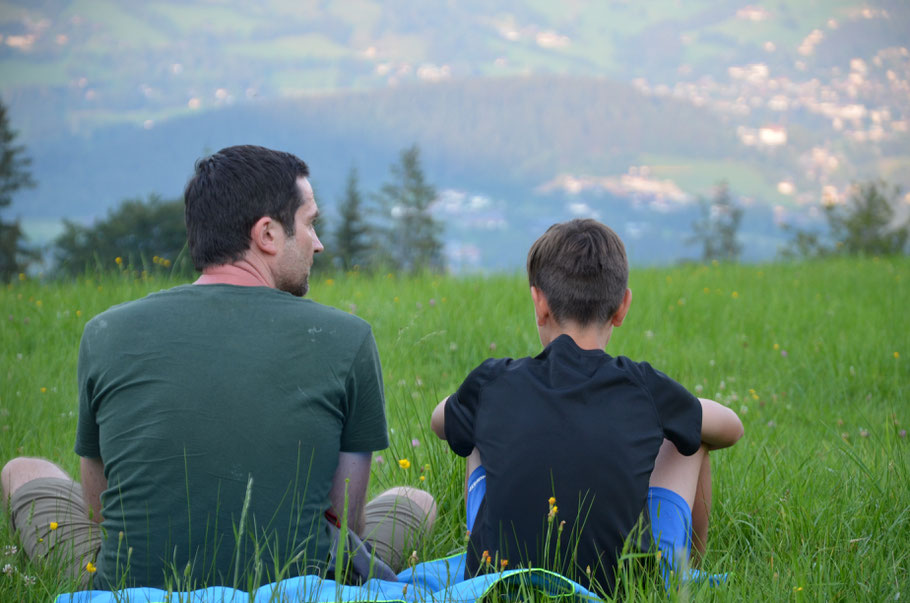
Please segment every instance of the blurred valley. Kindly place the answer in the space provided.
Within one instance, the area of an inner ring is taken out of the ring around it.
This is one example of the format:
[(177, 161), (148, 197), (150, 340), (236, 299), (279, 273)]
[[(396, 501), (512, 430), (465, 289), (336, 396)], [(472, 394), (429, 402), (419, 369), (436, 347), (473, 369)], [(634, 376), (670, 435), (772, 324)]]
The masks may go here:
[(698, 256), (698, 248), (685, 245), (701, 198), (711, 198), (713, 187), (723, 179), (746, 213), (741, 230), (745, 260), (772, 259), (785, 238), (780, 224), (813, 225), (823, 203), (841, 203), (851, 182), (879, 177), (910, 190), (910, 5), (903, 1), (813, 0), (760, 2), (691, 0), (438, 2), (405, 1), (222, 1), (0, 0), (0, 94), (31, 158), (36, 188), (18, 193), (10, 215), (19, 216), (34, 244), (50, 241), (64, 217), (88, 224), (124, 199), (156, 194), (178, 198), (196, 158), (227, 145), (253, 143), (291, 151), (306, 160), (330, 231), (349, 168), (357, 167), (365, 194), (380, 188), (401, 148), (418, 143), (427, 177), (440, 193), (433, 211), (445, 224), (446, 257), (453, 270), (519, 270), (530, 242), (551, 223), (577, 216), (595, 216), (615, 228), (626, 241), (631, 260), (638, 264), (668, 263)]

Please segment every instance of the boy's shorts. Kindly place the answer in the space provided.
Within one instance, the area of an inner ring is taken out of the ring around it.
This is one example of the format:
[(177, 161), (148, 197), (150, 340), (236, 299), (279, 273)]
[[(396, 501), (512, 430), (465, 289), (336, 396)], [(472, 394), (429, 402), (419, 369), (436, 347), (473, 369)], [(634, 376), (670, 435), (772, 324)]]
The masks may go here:
[[(660, 524), (660, 533), (656, 533), (652, 536), (662, 550), (669, 550), (674, 547), (671, 543), (685, 542), (686, 556), (691, 554), (692, 536), (691, 511), (686, 501), (674, 491), (660, 487), (649, 487), (647, 505), (649, 517), (665, 519)], [(486, 493), (486, 472), (483, 466), (478, 466), (471, 474), (468, 480), (466, 499), (466, 522), (468, 531), (472, 530), (481, 503)], [(650, 549), (650, 542), (642, 547), (646, 550)]]
[[(685, 543), (685, 551), (686, 559), (691, 554), (692, 534), (691, 511), (686, 501), (676, 493), (668, 489), (657, 487), (650, 487), (647, 500), (648, 512), (651, 522), (653, 537), (660, 550), (667, 551), (678, 547), (673, 543)], [(655, 524), (660, 526), (659, 532), (654, 528)], [(660, 524), (654, 519), (661, 518)]]

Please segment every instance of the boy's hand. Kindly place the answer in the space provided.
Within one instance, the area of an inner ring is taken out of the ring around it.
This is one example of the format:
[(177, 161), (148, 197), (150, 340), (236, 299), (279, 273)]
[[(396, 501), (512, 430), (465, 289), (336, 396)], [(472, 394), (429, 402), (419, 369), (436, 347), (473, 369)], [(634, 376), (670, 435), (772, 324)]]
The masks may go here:
[(448, 399), (448, 396), (439, 402), (432, 412), (431, 421), (431, 427), (433, 431), (439, 438), (444, 440), (446, 439), (445, 432), (445, 405)]
[(737, 414), (731, 409), (712, 400), (700, 398), (702, 406), (702, 426), (701, 439), (709, 450), (728, 447), (736, 443), (744, 433), (743, 425)]

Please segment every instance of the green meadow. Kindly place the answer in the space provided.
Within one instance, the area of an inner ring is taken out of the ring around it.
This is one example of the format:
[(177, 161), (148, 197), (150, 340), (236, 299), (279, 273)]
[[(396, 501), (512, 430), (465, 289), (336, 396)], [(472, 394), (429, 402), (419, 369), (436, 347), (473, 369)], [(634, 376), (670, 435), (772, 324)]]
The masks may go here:
[[(630, 314), (607, 348), (608, 353), (649, 361), (700, 395), (718, 400), (740, 413), (746, 434), (735, 447), (713, 454), (714, 502), (705, 570), (730, 572), (729, 584), (717, 589), (694, 587), (670, 599), (727, 600), (896, 601), (910, 596), (910, 441), (905, 434), (910, 418), (910, 259), (868, 259), (756, 265), (693, 265), (632, 271), (633, 300)], [(464, 545), (463, 464), (429, 429), (430, 411), (439, 399), (453, 392), (471, 369), (488, 357), (536, 355), (540, 347), (523, 275), (401, 277), (355, 273), (313, 277), (310, 298), (358, 314), (373, 325), (383, 364), (392, 446), (374, 456), (371, 493), (402, 483), (427, 488), (437, 499), (440, 515), (431, 540), (417, 554), (423, 560), (458, 552)], [(79, 466), (72, 450), (75, 430), (77, 348), (85, 321), (110, 306), (181, 282), (165, 274), (149, 277), (124, 269), (65, 283), (51, 283), (25, 278), (0, 289), (0, 463), (19, 455), (47, 456), (74, 474)], [(28, 562), (4, 519), (0, 524), (0, 601), (47, 601), (73, 587), (51, 566)], [(660, 583), (627, 560), (620, 571), (618, 593), (628, 600), (667, 601)], [(544, 444), (555, 447), (572, 444), (555, 441)]]

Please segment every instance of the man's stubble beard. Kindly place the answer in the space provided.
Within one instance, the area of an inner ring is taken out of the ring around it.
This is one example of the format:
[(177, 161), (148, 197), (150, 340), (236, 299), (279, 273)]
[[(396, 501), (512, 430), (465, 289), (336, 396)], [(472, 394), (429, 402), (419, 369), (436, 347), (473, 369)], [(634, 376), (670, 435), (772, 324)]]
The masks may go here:
[(280, 290), (291, 294), (297, 297), (303, 297), (307, 294), (309, 287), (308, 279), (309, 277), (309, 272), (308, 270), (301, 281), (292, 282), (288, 280), (282, 280), (276, 283), (276, 288)]

